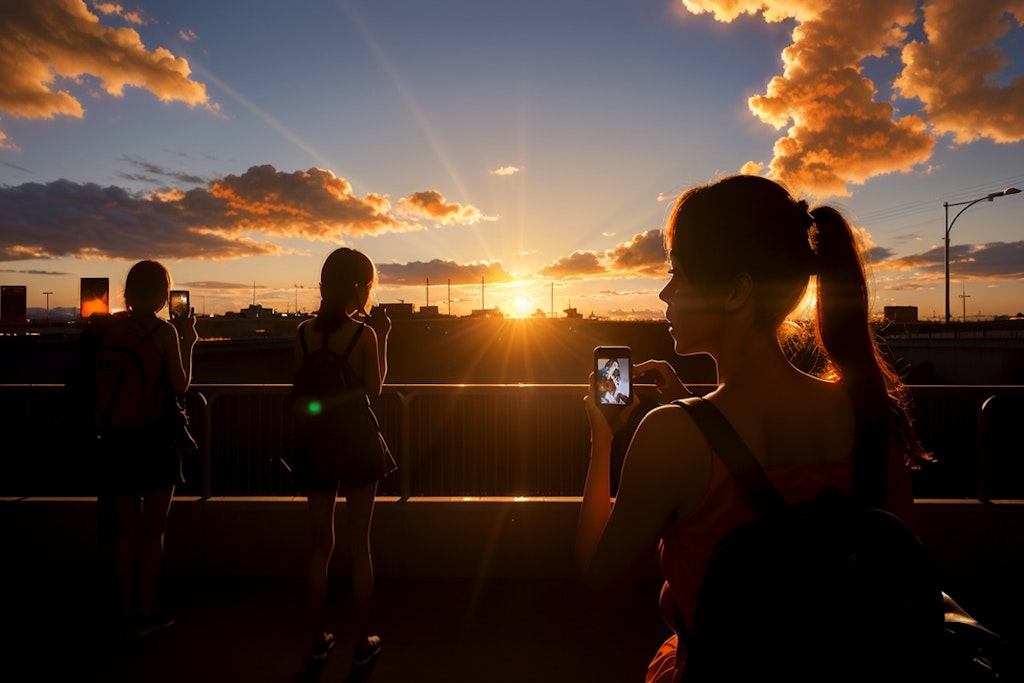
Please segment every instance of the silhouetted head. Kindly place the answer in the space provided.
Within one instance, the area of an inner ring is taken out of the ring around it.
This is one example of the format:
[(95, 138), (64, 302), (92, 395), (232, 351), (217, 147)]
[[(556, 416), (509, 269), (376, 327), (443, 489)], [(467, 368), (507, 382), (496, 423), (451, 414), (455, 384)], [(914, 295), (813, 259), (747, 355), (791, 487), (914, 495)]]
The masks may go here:
[(693, 286), (708, 291), (728, 287), (738, 274), (747, 273), (753, 282), (753, 294), (757, 324), (767, 329), (776, 329), (800, 302), (814, 268), (814, 254), (810, 233), (813, 222), (806, 202), (796, 200), (778, 183), (759, 176), (737, 175), (688, 190), (678, 199), (667, 224), (665, 238), (667, 247)]
[(171, 276), (169, 272), (161, 263), (151, 260), (145, 260), (137, 263), (130, 269), (126, 277), (124, 292), (125, 306), (130, 311), (140, 313), (157, 313), (167, 304), (171, 285)]
[(377, 278), (376, 270), (371, 260), (362, 252), (346, 247), (341, 247), (332, 252), (324, 262), (321, 273), (320, 289), (324, 305), (331, 308), (338, 307), (346, 314), (358, 311), (365, 314), (369, 314), (370, 295)]

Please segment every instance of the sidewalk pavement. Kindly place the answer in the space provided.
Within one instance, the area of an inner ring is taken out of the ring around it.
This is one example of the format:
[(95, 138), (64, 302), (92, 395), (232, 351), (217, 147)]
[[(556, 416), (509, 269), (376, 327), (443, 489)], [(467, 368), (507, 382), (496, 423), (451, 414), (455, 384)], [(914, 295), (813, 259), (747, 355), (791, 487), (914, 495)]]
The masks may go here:
[(657, 584), (644, 584), (620, 614), (608, 621), (587, 613), (573, 580), (377, 579), (375, 620), (384, 645), (374, 664), (355, 670), (351, 665), (353, 647), (347, 579), (332, 580), (328, 612), (338, 644), (324, 663), (310, 663), (304, 612), (304, 589), (300, 579), (193, 576), (167, 577), (164, 593), (176, 619), (173, 626), (140, 640), (126, 642), (118, 636), (113, 578), (90, 573), (25, 577), (7, 586), (12, 593), (5, 602), (5, 670), (23, 673), (7, 680), (70, 680), (78, 682), (300, 683), (372, 681), (376, 683), (506, 683), (572, 681), (642, 681), (646, 664), (668, 633), (657, 612)]

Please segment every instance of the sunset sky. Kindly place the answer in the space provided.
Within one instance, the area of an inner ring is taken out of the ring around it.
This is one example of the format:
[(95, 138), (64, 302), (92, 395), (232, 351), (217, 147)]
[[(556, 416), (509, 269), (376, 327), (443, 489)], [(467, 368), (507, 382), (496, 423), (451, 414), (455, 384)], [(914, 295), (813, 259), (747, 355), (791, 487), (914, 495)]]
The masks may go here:
[[(367, 252), (380, 268), (379, 301), (438, 305), (456, 315), (496, 306), (511, 316), (576, 307), (585, 315), (659, 319), (666, 261), (659, 232), (673, 198), (692, 185), (739, 171), (775, 176), (812, 202), (836, 204), (862, 232), (870, 249), (874, 306), (915, 305), (924, 320), (944, 316), (943, 203), (965, 202), (1011, 186), (1024, 187), (1024, 0), (843, 0), (517, 0), (316, 0), (227, 2), (152, 0), (121, 4), (75, 0), (10, 0), (0, 3), (0, 284), (28, 286), (28, 307), (69, 307), (77, 306), (80, 277), (110, 277), (115, 308), (128, 266), (144, 257), (164, 261), (199, 313), (237, 311), (253, 301), (283, 311), (316, 309), (319, 267), (330, 250), (344, 244)], [(952, 228), (952, 312), (987, 317), (1024, 311), (1024, 198), (1023, 193), (973, 205)]]

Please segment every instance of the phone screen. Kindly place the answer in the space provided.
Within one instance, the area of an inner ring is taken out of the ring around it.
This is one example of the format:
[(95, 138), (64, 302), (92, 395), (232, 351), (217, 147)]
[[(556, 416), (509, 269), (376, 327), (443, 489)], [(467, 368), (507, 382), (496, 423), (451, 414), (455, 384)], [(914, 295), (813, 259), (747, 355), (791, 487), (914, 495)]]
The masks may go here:
[(631, 354), (629, 347), (597, 347), (594, 352), (594, 374), (597, 387), (596, 400), (599, 405), (615, 405), (622, 406), (629, 405), (632, 401)]
[(172, 318), (187, 318), (190, 314), (190, 295), (188, 290), (171, 290), (169, 298), (169, 309)]

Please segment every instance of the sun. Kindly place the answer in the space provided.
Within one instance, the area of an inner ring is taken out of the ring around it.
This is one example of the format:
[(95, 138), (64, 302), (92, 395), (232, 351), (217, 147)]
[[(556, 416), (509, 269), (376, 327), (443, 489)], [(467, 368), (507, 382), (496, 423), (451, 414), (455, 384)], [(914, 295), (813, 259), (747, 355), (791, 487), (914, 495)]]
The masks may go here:
[(534, 312), (534, 307), (533, 303), (523, 296), (517, 296), (512, 302), (513, 314), (517, 317), (526, 317), (530, 315)]

